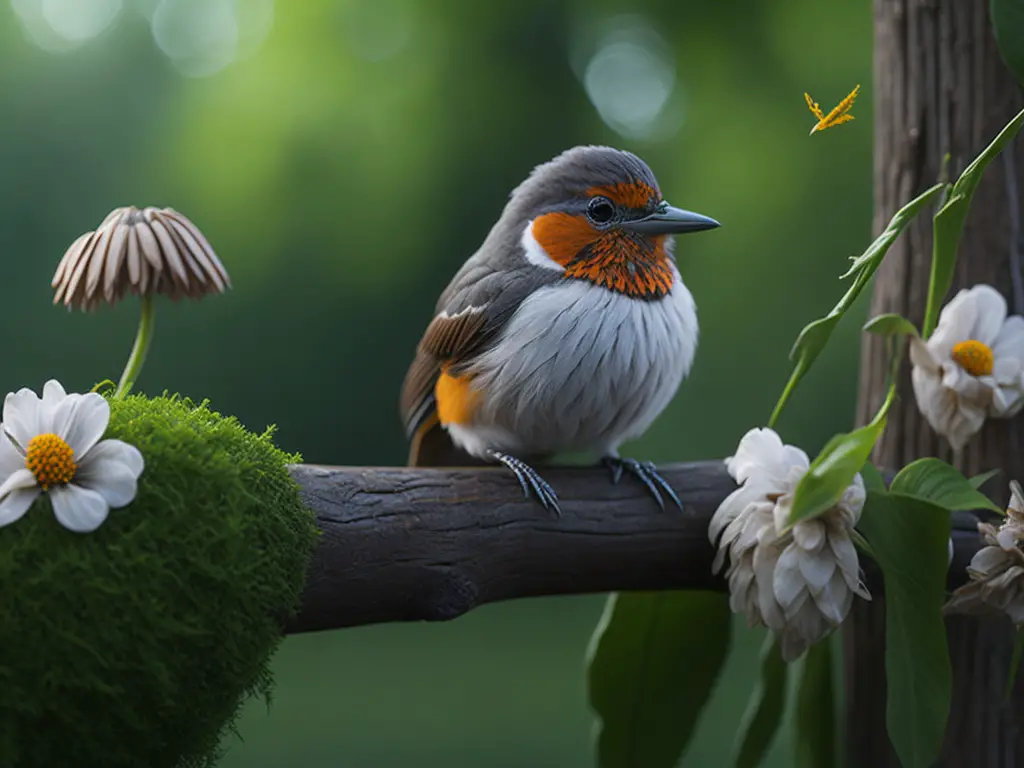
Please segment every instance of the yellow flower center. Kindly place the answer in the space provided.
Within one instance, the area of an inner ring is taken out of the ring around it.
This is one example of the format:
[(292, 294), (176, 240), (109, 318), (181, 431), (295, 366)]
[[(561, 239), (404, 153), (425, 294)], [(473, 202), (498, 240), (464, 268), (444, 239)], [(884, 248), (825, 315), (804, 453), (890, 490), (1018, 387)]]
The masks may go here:
[(991, 374), (994, 363), (994, 357), (991, 348), (978, 340), (968, 340), (955, 344), (952, 351), (952, 359), (970, 374), (977, 377)]
[(42, 490), (48, 490), (51, 486), (67, 484), (74, 478), (77, 469), (73, 450), (64, 439), (53, 433), (47, 433), (34, 436), (28, 444), (26, 451), (26, 467), (33, 473)]

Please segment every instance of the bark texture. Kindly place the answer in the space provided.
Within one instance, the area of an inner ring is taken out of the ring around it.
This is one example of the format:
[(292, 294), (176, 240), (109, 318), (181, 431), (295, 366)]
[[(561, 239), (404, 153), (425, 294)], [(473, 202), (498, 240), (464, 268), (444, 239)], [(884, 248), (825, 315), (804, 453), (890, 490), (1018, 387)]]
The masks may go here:
[[(322, 536), (307, 577), (299, 614), (285, 621), (288, 634), (398, 621), (441, 621), (453, 619), (485, 603), (533, 596), (680, 589), (725, 591), (725, 581), (711, 573), (714, 551), (706, 535), (713, 512), (736, 486), (721, 460), (661, 466), (660, 471), (676, 490), (685, 508), (660, 509), (639, 481), (612, 485), (605, 468), (545, 468), (545, 475), (562, 496), (562, 516), (547, 513), (534, 499), (525, 499), (515, 478), (502, 468), (385, 468), (294, 465), (291, 469), (306, 504), (315, 513)], [(963, 568), (978, 549), (978, 536), (966, 533), (953, 536), (955, 552), (950, 587), (963, 578)], [(865, 578), (873, 594), (881, 588), (881, 575), (865, 561)]]
[[(949, 153), (948, 177), (953, 180), (1024, 104), (1022, 92), (999, 57), (989, 21), (987, 0), (875, 0), (874, 81), (875, 85), (874, 230), (880, 232), (897, 209), (940, 179), (944, 154)], [(1024, 765), (1024, 748), (1019, 713), (1024, 712), (1024, 685), (1017, 684), (1010, 705), (1002, 700), (1013, 640), (1009, 622), (958, 618), (947, 621), (954, 674), (953, 704), (940, 766), (990, 768)], [(1020, 202), (1012, 204), (1015, 188), (1024, 178), (1024, 151), (1019, 143), (990, 165), (976, 193), (965, 230), (952, 291), (988, 282), (1007, 295), (1011, 313), (1023, 313), (1019, 265), (1011, 255)], [(1005, 474), (988, 486), (998, 503), (1006, 502), (1008, 478), (1024, 478), (1024, 449), (1019, 419), (989, 423), (957, 457), (918, 413), (910, 383), (909, 364), (905, 364), (887, 429), (873, 457), (881, 465), (897, 468), (926, 455), (953, 461), (966, 474), (999, 467)], [(884, 598), (868, 603), (857, 601), (846, 633), (847, 766), (899, 767), (885, 731)], [(894, 245), (877, 277), (870, 314), (897, 312), (920, 325), (925, 311), (931, 250), (931, 215), (920, 216)], [(887, 362), (884, 341), (865, 334), (862, 346), (858, 423), (868, 422), (884, 397)]]

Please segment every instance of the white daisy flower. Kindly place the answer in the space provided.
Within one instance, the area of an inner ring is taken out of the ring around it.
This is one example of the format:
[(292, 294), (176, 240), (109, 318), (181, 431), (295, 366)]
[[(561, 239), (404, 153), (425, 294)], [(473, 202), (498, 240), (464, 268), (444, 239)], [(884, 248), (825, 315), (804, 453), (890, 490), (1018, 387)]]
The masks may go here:
[(741, 486), (723, 501), (710, 522), (709, 536), (713, 545), (721, 536), (712, 572), (719, 573), (728, 554), (729, 566), (726, 572), (730, 590), (730, 606), (734, 613), (746, 614), (750, 626), (768, 626), (781, 640), (783, 659), (793, 661), (840, 624), (848, 614), (855, 594), (871, 599), (862, 582), (857, 553), (849, 533), (859, 519), (867, 495), (859, 473), (836, 505), (817, 518), (801, 521), (783, 534), (790, 511), (793, 492), (810, 465), (806, 452), (784, 443), (772, 429), (751, 429), (740, 442), (735, 455), (727, 460), (727, 471)]
[(1008, 317), (1005, 298), (992, 287), (982, 284), (961, 291), (943, 308), (935, 331), (927, 341), (912, 336), (910, 342), (913, 387), (919, 410), (936, 432), (946, 437), (954, 449), (962, 448), (973, 435), (981, 429), (986, 417), (1005, 418), (1014, 416), (1024, 405), (1024, 317), (1016, 315)]
[(986, 545), (975, 554), (967, 568), (968, 583), (956, 590), (944, 607), (944, 614), (957, 613), (979, 615), (1005, 613), (1016, 626), (1024, 626), (1024, 550), (1020, 549), (1024, 537), (1024, 494), (1016, 480), (1011, 485), (1011, 500), (1006, 517), (998, 529), (990, 523), (979, 523), (978, 528)]
[(0, 527), (21, 519), (41, 492), (48, 492), (57, 521), (70, 530), (83, 533), (95, 530), (106, 518), (110, 508), (124, 507), (135, 498), (138, 479), (144, 467), (143, 457), (135, 447), (116, 439), (100, 440), (107, 427), (110, 411), (108, 402), (98, 393), (68, 395), (57, 381), (51, 380), (44, 385), (42, 400), (27, 387), (5, 397), (0, 428)]

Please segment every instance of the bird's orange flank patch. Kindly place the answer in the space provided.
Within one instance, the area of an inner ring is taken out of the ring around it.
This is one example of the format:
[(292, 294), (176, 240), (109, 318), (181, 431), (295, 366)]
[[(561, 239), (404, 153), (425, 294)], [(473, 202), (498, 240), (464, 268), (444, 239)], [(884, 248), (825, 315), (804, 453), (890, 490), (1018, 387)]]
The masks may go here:
[(473, 388), (470, 376), (453, 376), (444, 370), (439, 377), (435, 387), (435, 394), (438, 418), (442, 425), (455, 424), (466, 424), (471, 422), (479, 403), (480, 393)]

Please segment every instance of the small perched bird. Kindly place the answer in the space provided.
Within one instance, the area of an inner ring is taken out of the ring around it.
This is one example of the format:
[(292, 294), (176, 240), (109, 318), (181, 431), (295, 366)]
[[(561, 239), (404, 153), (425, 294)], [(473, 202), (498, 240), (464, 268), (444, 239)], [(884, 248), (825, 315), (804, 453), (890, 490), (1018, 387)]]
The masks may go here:
[(669, 205), (663, 200), (653, 173), (637, 155), (607, 147), (580, 145), (539, 166), (512, 193), (499, 220), (442, 293), (404, 381), (400, 408), (410, 446), (410, 466), (443, 466), (500, 463), (513, 472), (528, 497), (531, 489), (545, 507), (559, 513), (558, 496), (531, 464), (562, 452), (594, 453), (610, 470), (613, 483), (619, 483), (624, 469), (642, 481), (663, 509), (662, 491), (681, 507), (678, 497), (652, 464), (619, 457), (620, 444), (640, 436), (669, 403), (692, 365), (699, 337), (695, 304), (677, 269), (670, 235), (718, 228), (716, 220)]

